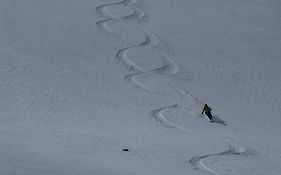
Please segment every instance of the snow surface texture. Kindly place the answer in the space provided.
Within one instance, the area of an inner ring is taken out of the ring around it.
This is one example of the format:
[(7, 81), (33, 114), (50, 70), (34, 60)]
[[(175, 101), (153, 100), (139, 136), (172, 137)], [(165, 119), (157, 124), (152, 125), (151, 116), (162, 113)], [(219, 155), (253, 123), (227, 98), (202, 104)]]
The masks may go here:
[[(280, 109), (281, 105), (281, 32), (281, 3), (273, 0), (265, 1), (221, 1), (183, 0), (179, 1), (165, 0), (143, 1), (133, 0), (79, 0), (44, 1), (32, 0), (0, 0), (0, 68), (1, 72), (0, 91), (0, 174), (99, 174), (103, 175), (120, 174), (162, 174), (194, 174), (235, 175), (261, 174), (274, 175), (281, 173)], [(209, 123), (205, 116), (200, 115), (204, 102), (213, 107), (215, 123)]]

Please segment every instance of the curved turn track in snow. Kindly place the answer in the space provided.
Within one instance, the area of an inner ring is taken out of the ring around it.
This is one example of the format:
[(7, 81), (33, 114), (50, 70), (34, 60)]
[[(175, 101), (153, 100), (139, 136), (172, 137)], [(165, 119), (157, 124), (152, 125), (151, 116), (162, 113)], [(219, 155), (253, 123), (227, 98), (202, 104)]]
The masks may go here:
[[(153, 93), (158, 93), (153, 91), (150, 86), (139, 81), (140, 77), (144, 79), (147, 77), (154, 78), (152, 77), (158, 74), (165, 76), (168, 75), (174, 75), (179, 72), (179, 68), (175, 62), (172, 59), (153, 48), (159, 44), (159, 39), (152, 33), (139, 28), (134, 26), (131, 26), (138, 32), (142, 33), (144, 40), (140, 42), (127, 47), (121, 48), (116, 52), (115, 58), (119, 64), (124, 66), (134, 72), (124, 76), (124, 79), (132, 83), (136, 86), (148, 92)], [(110, 28), (108, 24), (111, 23), (119, 23), (125, 26), (130, 24), (127, 23), (132, 20), (137, 21), (146, 21), (147, 15), (143, 11), (133, 6), (139, 1), (127, 0), (123, 0), (121, 1), (103, 4), (97, 7), (96, 11), (104, 18), (96, 23), (96, 25), (105, 31), (114, 32), (114, 29)], [(251, 154), (249, 150), (242, 146), (225, 138), (217, 136), (212, 136), (215, 138), (220, 140), (228, 145), (229, 149), (225, 150), (218, 153), (214, 153), (205, 155), (192, 157), (189, 162), (194, 168), (204, 170), (210, 174), (219, 175), (219, 173), (209, 168), (204, 162), (207, 159), (214, 157), (225, 156), (230, 155), (234, 156), (239, 155), (246, 155)], [(161, 59), (162, 64), (155, 68), (150, 70), (146, 70), (141, 66), (134, 62), (133, 59), (128, 56), (128, 52), (133, 49), (147, 48), (146, 47), (152, 48), (154, 52), (158, 54)], [(180, 107), (179, 103), (168, 105), (157, 109), (150, 110), (151, 115), (156, 121), (162, 124), (167, 127), (176, 128), (185, 132), (190, 132), (190, 130), (174, 123), (170, 121), (165, 117), (164, 112), (170, 110), (174, 110)], [(187, 97), (192, 101), (191, 104), (192, 104), (196, 103), (200, 105), (204, 103), (194, 97), (189, 93), (187, 93), (182, 90), (178, 89), (173, 86), (169, 84), (170, 88), (177, 92), (182, 100)], [(122, 16), (115, 16), (110, 13), (110, 7), (127, 7), (132, 10), (128, 15)], [(192, 108), (192, 105), (188, 106), (188, 108)], [(157, 78), (154, 80), (157, 81)]]
[(199, 169), (205, 170), (207, 172), (214, 175), (219, 175), (221, 174), (209, 168), (208, 167), (205, 163), (206, 160), (212, 158), (212, 157), (225, 156), (247, 156), (255, 154), (250, 150), (252, 149), (248, 149), (243, 146), (240, 145), (227, 139), (222, 137), (214, 136), (216, 138), (228, 144), (229, 149), (226, 150), (218, 153), (209, 154), (200, 156), (196, 156), (190, 159), (189, 162), (194, 168)]

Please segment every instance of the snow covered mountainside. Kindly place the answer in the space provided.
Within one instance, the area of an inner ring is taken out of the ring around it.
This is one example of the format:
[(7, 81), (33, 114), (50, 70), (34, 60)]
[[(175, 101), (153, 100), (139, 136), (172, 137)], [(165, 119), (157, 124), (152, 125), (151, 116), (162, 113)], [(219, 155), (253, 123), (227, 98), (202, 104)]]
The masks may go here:
[[(211, 1), (199, 0), (73, 0), (0, 0), (0, 169), (0, 175), (16, 174), (23, 175), (88, 175), (92, 174), (105, 175), (183, 175), (187, 174), (206, 175), (276, 175), (281, 173), (281, 117), (279, 112), (281, 107), (281, 3), (276, 0), (236, 0), (231, 1), (215, 0)], [(216, 123), (210, 123), (205, 115), (200, 114), (205, 103), (211, 105)]]

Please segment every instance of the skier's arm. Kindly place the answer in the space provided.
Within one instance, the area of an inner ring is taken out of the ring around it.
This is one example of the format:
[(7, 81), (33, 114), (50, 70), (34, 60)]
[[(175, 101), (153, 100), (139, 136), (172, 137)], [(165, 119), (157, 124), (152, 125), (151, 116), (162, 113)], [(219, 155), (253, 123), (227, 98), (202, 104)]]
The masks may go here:
[(202, 115), (204, 113), (205, 109), (204, 107), (201, 113)]

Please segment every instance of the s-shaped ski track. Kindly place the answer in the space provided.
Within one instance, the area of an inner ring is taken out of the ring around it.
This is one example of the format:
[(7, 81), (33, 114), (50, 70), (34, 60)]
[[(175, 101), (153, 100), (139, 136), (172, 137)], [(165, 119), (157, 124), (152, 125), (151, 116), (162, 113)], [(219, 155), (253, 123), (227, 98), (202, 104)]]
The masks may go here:
[[(151, 92), (149, 86), (143, 84), (137, 80), (140, 77), (144, 77), (153, 76), (156, 74), (169, 75), (173, 75), (179, 73), (179, 69), (175, 62), (170, 58), (166, 56), (161, 53), (159, 53), (162, 61), (162, 65), (154, 69), (146, 71), (140, 66), (133, 62), (128, 56), (128, 52), (133, 49), (156, 46), (159, 42), (158, 38), (150, 32), (146, 31), (136, 28), (136, 30), (141, 31), (145, 37), (145, 40), (141, 43), (119, 49), (116, 54), (115, 57), (119, 64), (123, 65), (129, 69), (136, 72), (124, 76), (124, 79), (131, 82), (146, 91)], [(105, 18), (95, 23), (96, 25), (106, 31), (110, 31), (106, 24), (109, 23), (113, 23), (124, 22), (132, 20), (137, 21), (143, 21), (148, 17), (145, 13), (137, 8), (130, 7), (138, 2), (137, 1), (129, 0), (121, 0), (123, 1), (108, 3), (104, 4), (97, 7), (96, 11)], [(221, 175), (218, 173), (211, 169), (205, 164), (205, 160), (214, 157), (230, 155), (245, 155), (250, 154), (250, 151), (244, 147), (236, 143), (222, 137), (214, 136), (217, 139), (219, 139), (228, 144), (229, 149), (218, 153), (209, 154), (205, 155), (192, 157), (189, 161), (190, 164), (197, 169), (201, 169), (210, 174), (217, 175)], [(164, 112), (168, 110), (173, 110), (180, 107), (178, 103), (177, 103), (172, 105), (151, 110), (151, 114), (157, 122), (161, 122), (164, 126), (181, 130), (185, 132), (189, 132), (190, 130), (186, 128), (180, 126), (170, 121), (165, 117)], [(128, 7), (132, 9), (133, 13), (126, 16), (119, 17), (115, 17), (108, 14), (108, 8), (112, 6), (124, 6)], [(184, 93), (182, 90), (178, 90), (179, 93), (182, 99), (184, 97)], [(198, 101), (195, 97), (193, 100)], [(194, 98), (193, 97), (190, 93), (190, 97)]]

